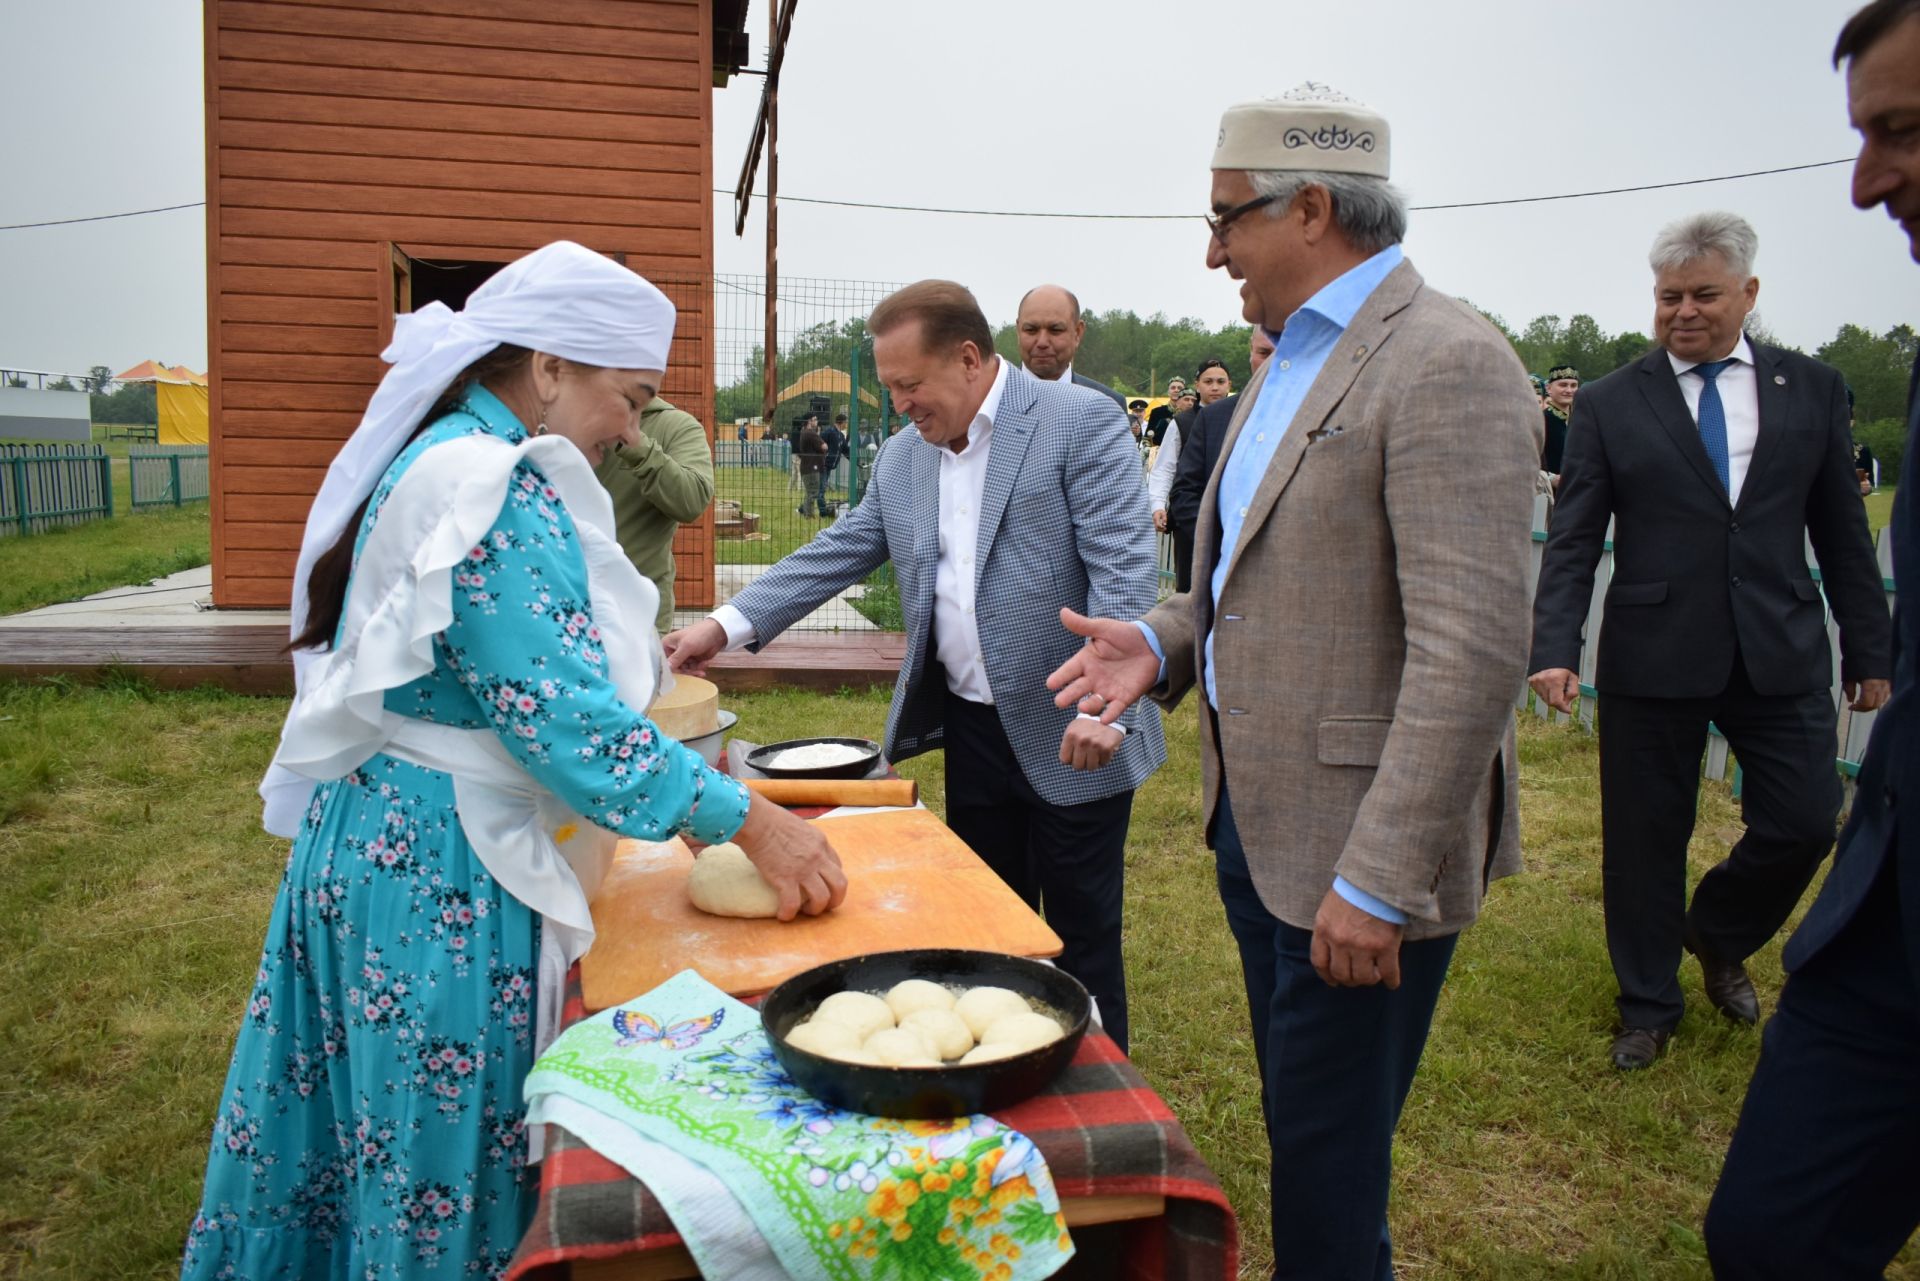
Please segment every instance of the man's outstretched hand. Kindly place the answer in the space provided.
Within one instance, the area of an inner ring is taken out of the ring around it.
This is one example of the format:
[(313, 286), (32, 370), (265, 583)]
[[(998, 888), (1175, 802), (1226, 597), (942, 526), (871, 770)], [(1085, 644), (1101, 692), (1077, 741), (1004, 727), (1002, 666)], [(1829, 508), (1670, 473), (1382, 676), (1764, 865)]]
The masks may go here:
[(725, 629), (710, 617), (689, 627), (669, 633), (662, 639), (662, 646), (670, 671), (704, 677), (710, 660), (725, 648), (727, 639)]
[(1087, 638), (1087, 644), (1046, 679), (1048, 688), (1056, 691), (1055, 706), (1065, 709), (1072, 706), (1109, 724), (1158, 682), (1161, 664), (1138, 626), (1130, 621), (1088, 618), (1064, 607), (1059, 614), (1066, 629)]

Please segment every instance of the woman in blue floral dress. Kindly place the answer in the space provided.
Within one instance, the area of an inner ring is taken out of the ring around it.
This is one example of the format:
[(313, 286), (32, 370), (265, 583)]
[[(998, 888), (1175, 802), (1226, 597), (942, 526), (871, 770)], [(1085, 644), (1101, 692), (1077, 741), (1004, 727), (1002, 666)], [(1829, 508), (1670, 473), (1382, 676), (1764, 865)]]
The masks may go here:
[[(503, 889), (463, 829), (453, 774), (380, 750), (337, 777), (312, 785), (270, 921), (215, 1123), (202, 1200), (185, 1246), (183, 1278), (376, 1278), (501, 1276), (529, 1222), (536, 1177), (528, 1165), (521, 1086), (533, 1062), (541, 914)], [(811, 829), (711, 769), (622, 700), (611, 677), (581, 533), (558, 488), (534, 464), (515, 464), (492, 527), (451, 567), (451, 621), (432, 637), (432, 670), (380, 693), (384, 710), (406, 720), (491, 734), (532, 781), (601, 829), (654, 840), (682, 830), (703, 841), (738, 840), (784, 897), (783, 913), (836, 906), (846, 889), (831, 851)], [(639, 410), (657, 389), (672, 323), (671, 305), (644, 281), (596, 254), (562, 243), (504, 269), (457, 314), (441, 310), (386, 354), (395, 364), (345, 456), (372, 457), (357, 513), (331, 538), (322, 511), (343, 501), (324, 490), (308, 528), (331, 550), (311, 561), (305, 627), (294, 646), (340, 650), (352, 577), (399, 481), (435, 448), (480, 434), (514, 446), (543, 431), (570, 440), (590, 462), (637, 428)], [(396, 427), (390, 383), (433, 407)]]

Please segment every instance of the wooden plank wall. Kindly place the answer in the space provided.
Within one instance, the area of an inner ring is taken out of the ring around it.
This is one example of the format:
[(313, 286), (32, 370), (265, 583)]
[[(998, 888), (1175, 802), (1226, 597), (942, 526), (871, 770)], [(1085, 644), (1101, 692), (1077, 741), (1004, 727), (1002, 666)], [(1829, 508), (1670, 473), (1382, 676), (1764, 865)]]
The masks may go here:
[[(303, 521), (329, 461), (356, 423), (384, 367), (377, 358), (390, 324), (392, 245), (419, 259), (506, 260), (558, 238), (571, 238), (659, 278), (682, 312), (662, 394), (712, 427), (712, 339), (710, 279), (712, 266), (711, 13), (709, 0), (208, 0), (205, 11), (214, 600), (221, 607), (285, 607)], [(676, 542), (681, 604), (712, 604), (711, 514)]]

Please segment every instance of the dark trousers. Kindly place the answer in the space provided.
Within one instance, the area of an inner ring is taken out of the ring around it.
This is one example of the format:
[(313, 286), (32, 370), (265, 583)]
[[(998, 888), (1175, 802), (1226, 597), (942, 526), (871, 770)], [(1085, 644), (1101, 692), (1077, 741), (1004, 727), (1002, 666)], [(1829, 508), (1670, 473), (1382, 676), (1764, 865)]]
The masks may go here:
[(1192, 569), (1195, 545), (1195, 525), (1172, 524), (1174, 548), (1175, 590), (1181, 593), (1189, 591), (1192, 583)]
[(1901, 939), (1895, 876), (1889, 867), (1852, 923), (1787, 981), (1764, 1034), (1762, 1050), (1705, 1224), (1709, 1256), (1718, 1281), (1848, 1281), (1878, 1278), (1920, 1223), (1920, 1176), (1913, 1167), (1920, 1146), (1920, 996)]
[(1325, 983), (1311, 966), (1311, 931), (1286, 924), (1264, 909), (1252, 882), (1225, 789), (1213, 837), (1220, 894), (1240, 952), (1262, 1088), (1262, 1104), (1271, 1150), (1271, 1208), (1276, 1277), (1315, 1281), (1388, 1281), (1393, 1275), (1387, 1219), (1393, 1136), (1425, 1043), (1458, 935), (1402, 944), (1400, 987), (1335, 988)]
[[(1693, 699), (1638, 698), (1600, 693), (1598, 720), (1603, 832), (1603, 901), (1608, 948), (1619, 987), (1618, 1009), (1622, 1026), (1671, 1030), (1684, 1010), (1678, 972), (1685, 932), (1690, 926), (1701, 946), (1720, 959), (1744, 960), (1772, 938), (1791, 913), (1834, 841), (1842, 791), (1836, 771), (1836, 713), (1827, 690), (1776, 697), (1756, 693), (1737, 653), (1728, 687), (1716, 697)], [(1687, 907), (1687, 847), (1696, 819), (1701, 761), (1711, 720), (1726, 738), (1742, 770), (1745, 834), (1722, 861), (1706, 873)]]
[(1121, 938), (1125, 848), (1133, 790), (1077, 805), (1053, 805), (1036, 794), (1016, 760), (996, 709), (947, 693), (945, 733), (947, 819), (949, 827), (1059, 935), (1064, 945), (1057, 965), (1080, 981), (1097, 1001), (1104, 1029), (1124, 1051), (1128, 1045), (1128, 1014)]

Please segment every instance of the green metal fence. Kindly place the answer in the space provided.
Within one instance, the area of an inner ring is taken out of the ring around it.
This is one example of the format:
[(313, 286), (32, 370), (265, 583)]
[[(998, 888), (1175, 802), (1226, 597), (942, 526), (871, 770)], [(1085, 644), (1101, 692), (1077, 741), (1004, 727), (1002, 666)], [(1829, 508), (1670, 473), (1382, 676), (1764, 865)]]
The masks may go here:
[(30, 534), (61, 526), (82, 523), (114, 514), (111, 458), (103, 447), (98, 445), (0, 444), (0, 535)]
[[(828, 529), (860, 501), (887, 424), (900, 422), (876, 376), (865, 316), (897, 285), (881, 282), (783, 277), (778, 284), (774, 413), (766, 416), (766, 285), (761, 276), (721, 276), (653, 279), (681, 308), (681, 327), (710, 325), (714, 345), (715, 591), (717, 602), (725, 602), (776, 562)], [(890, 570), (885, 567), (833, 597), (795, 626), (795, 630), (888, 631), (900, 627), (898, 598)], [(847, 418), (830, 465), (817, 473), (795, 467), (792, 444), (794, 421), (814, 414), (824, 429), (843, 413)], [(680, 623), (695, 620), (705, 612), (681, 610)]]
[(128, 456), (132, 506), (135, 510), (155, 506), (180, 506), (187, 502), (208, 500), (209, 496), (209, 474), (208, 447), (195, 445), (167, 446), (130, 446)]

